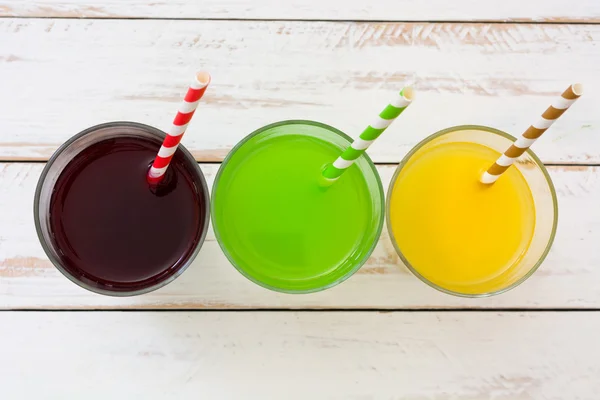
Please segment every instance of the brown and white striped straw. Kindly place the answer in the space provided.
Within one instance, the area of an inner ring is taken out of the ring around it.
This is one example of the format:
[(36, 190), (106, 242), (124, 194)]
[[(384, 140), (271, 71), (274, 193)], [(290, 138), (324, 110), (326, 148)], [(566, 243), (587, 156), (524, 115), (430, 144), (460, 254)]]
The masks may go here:
[(499, 158), (482, 176), (480, 181), (485, 184), (490, 184), (495, 182), (517, 159), (583, 94), (583, 86), (580, 84), (573, 84), (565, 90), (561, 96), (554, 101), (548, 109), (544, 112), (539, 120), (528, 128)]

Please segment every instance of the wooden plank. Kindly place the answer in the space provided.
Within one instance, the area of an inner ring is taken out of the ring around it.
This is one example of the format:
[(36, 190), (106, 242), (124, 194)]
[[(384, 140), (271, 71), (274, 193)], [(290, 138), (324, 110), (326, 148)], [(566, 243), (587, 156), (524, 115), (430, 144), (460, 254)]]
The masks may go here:
[(282, 119), (313, 119), (333, 125), (352, 135), (360, 133), (396, 90), (412, 81), (418, 92), (416, 101), (369, 151), (378, 162), (398, 162), (408, 150), (427, 135), (449, 126), (468, 123), (490, 125), (518, 136), (548, 105), (553, 97), (576, 79), (587, 85), (587, 93), (535, 146), (542, 160), (553, 163), (600, 163), (600, 115), (596, 109), (600, 102), (599, 57), (600, 25), (579, 25), (277, 22), (223, 21), (1, 19), (0, 24), (0, 130), (7, 134), (0, 136), (0, 160), (45, 160), (66, 138), (91, 125), (112, 120), (135, 120), (167, 129), (191, 74), (197, 67), (211, 70), (215, 78), (183, 142), (202, 161), (220, 160), (234, 144), (258, 127)]
[[(559, 228), (554, 245), (546, 261), (531, 279), (519, 287), (505, 294), (486, 299), (468, 300), (439, 293), (418, 280), (402, 265), (391, 244), (386, 230), (368, 263), (354, 276), (339, 286), (324, 292), (308, 295), (287, 295), (268, 291), (248, 281), (233, 268), (222, 253), (211, 229), (202, 250), (194, 263), (180, 278), (156, 292), (132, 298), (114, 298), (92, 294), (76, 286), (61, 275), (48, 261), (36, 237), (32, 216), (33, 190), (43, 166), (39, 164), (19, 163), (15, 164), (0, 164), (0, 222), (0, 308), (69, 308), (179, 308), (202, 309), (305, 308), (393, 309), (414, 308), (600, 308), (600, 254), (597, 250), (600, 236), (600, 167), (551, 167), (550, 171), (558, 193), (560, 210)], [(394, 166), (379, 166), (379, 171), (386, 189), (394, 171)], [(210, 186), (219, 165), (202, 165)]]
[(533, 0), (526, 1), (516, 0), (495, 0), (483, 2), (478, 0), (458, 0), (450, 2), (443, 0), (431, 0), (424, 2), (405, 0), (380, 0), (366, 1), (328, 0), (300, 0), (280, 1), (258, 0), (204, 0), (201, 7), (195, 0), (162, 0), (151, 2), (140, 0), (117, 1), (109, 0), (40, 0), (26, 1), (0, 0), (0, 16), (27, 17), (98, 18), (148, 18), (251, 19), (338, 20), (430, 21), (503, 21), (598, 22), (600, 18), (600, 4), (593, 0), (579, 0), (572, 2)]
[(598, 312), (544, 313), (442, 313), (294, 312), (272, 313), (264, 312), (166, 313), (144, 312), (120, 313), (107, 312), (61, 313), (6, 312), (0, 314), (0, 383), (4, 397), (10, 399), (104, 399), (113, 397), (155, 399), (175, 398), (276, 399), (512, 399), (596, 399), (600, 386), (600, 348), (597, 344), (600, 319)]

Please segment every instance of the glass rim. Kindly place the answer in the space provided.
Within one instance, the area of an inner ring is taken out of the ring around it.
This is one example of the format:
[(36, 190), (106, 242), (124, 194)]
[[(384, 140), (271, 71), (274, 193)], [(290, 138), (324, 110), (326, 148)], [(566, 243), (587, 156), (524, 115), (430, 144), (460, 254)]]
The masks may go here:
[[(211, 206), (211, 217), (213, 221), (213, 231), (218, 244), (226, 257), (234, 268), (250, 281), (258, 285), (267, 289), (282, 293), (291, 294), (304, 294), (313, 293), (326, 290), (343, 282), (355, 274), (366, 262), (370, 257), (378, 243), (382, 234), (385, 215), (385, 194), (383, 189), (383, 185), (375, 164), (365, 152), (361, 155), (364, 156), (370, 169), (373, 173), (379, 192), (381, 212), (378, 218), (378, 222), (374, 240), (363, 257), (359, 260), (353, 268), (341, 277), (328, 284), (315, 288), (304, 290), (293, 290), (276, 287), (265, 283), (257, 279), (249, 274), (237, 264), (222, 242), (220, 234), (216, 224), (215, 207)], [(285, 120), (269, 124), (259, 128), (250, 133), (235, 145), (229, 152), (222, 162), (216, 175), (213, 184), (211, 192), (211, 197), (214, 201), (216, 191), (223, 171), (236, 152), (249, 141), (255, 137), (270, 129), (282, 126), (297, 125), (306, 125), (315, 126), (326, 130), (341, 137), (348, 142), (348, 144), (352, 143), (353, 139), (342, 131), (329, 125), (320, 122), (309, 120), (293, 119), (295, 120)]]
[(184, 146), (180, 143), (177, 150), (181, 150), (185, 159), (193, 165), (200, 178), (200, 184), (202, 188), (205, 205), (205, 218), (198, 241), (186, 262), (171, 275), (165, 279), (147, 287), (139, 289), (124, 291), (113, 291), (92, 286), (80, 280), (63, 267), (61, 261), (53, 255), (51, 249), (52, 245), (45, 240), (40, 222), (40, 206), (41, 192), (51, 167), (61, 154), (78, 140), (101, 129), (119, 127), (131, 127), (138, 128), (156, 137), (162, 142), (167, 134), (159, 129), (145, 124), (129, 121), (115, 121), (99, 124), (89, 127), (74, 135), (58, 147), (46, 163), (38, 180), (34, 196), (34, 222), (38, 239), (45, 253), (55, 268), (73, 283), (89, 291), (104, 295), (115, 297), (126, 297), (140, 295), (154, 291), (170, 283), (182, 274), (192, 263), (197, 256), (207, 236), (210, 218), (210, 197), (206, 179), (196, 160)]
[(403, 254), (398, 245), (392, 230), (390, 218), (392, 189), (396, 181), (399, 174), (403, 168), (416, 152), (432, 141), (444, 135), (459, 131), (470, 130), (478, 130), (494, 134), (508, 139), (513, 142), (518, 139), (511, 135), (498, 129), (481, 125), (459, 125), (447, 128), (436, 132), (423, 139), (408, 152), (399, 163), (391, 179), (386, 197), (386, 223), (389, 236), (396, 252), (404, 264), (416, 277), (429, 286), (441, 292), (459, 297), (470, 298), (482, 298), (489, 297), (504, 293), (520, 285), (536, 272), (547, 256), (554, 241), (557, 229), (558, 221), (558, 204), (555, 187), (549, 174), (543, 163), (529, 147), (526, 152), (534, 161), (542, 173), (547, 183), (551, 193), (554, 217), (550, 236), (544, 250), (537, 261), (525, 275), (507, 287), (494, 291), (483, 293), (472, 294), (459, 292), (447, 289), (432, 282), (419, 273), (417, 269), (413, 267)]

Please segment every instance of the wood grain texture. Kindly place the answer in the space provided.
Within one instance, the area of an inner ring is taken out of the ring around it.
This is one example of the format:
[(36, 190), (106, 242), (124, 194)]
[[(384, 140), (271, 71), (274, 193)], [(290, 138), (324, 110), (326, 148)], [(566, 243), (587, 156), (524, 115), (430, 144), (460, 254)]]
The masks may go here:
[(330, 124), (357, 136), (401, 86), (412, 82), (418, 92), (416, 101), (369, 151), (375, 161), (397, 163), (412, 146), (429, 134), (449, 126), (467, 123), (489, 125), (518, 136), (571, 82), (580, 81), (586, 84), (586, 94), (536, 145), (536, 151), (546, 163), (600, 163), (600, 80), (600, 53), (596, 50), (600, 37), (600, 25), (462, 24), (442, 23), (393, 23), (122, 20), (0, 19), (0, 132), (0, 160), (46, 160), (65, 139), (94, 124), (114, 120), (133, 120), (164, 128), (169, 126), (178, 103), (195, 68), (210, 69), (214, 80), (183, 142), (202, 161), (219, 161), (237, 141), (262, 125), (284, 119), (312, 119)]
[(597, 344), (597, 333), (600, 329), (600, 313), (404, 313), (328, 312), (244, 313), (234, 312), (194, 313), (116, 312), (76, 313), (14, 313), (0, 313), (0, 384), (4, 398), (13, 400), (30, 399), (101, 399), (112, 398), (145, 399), (361, 399), (456, 399), (465, 400), (596, 399), (600, 386), (600, 348)]
[[(356, 308), (360, 309), (447, 308), (600, 308), (600, 253), (597, 249), (600, 238), (600, 167), (553, 167), (549, 169), (558, 193), (560, 214), (558, 231), (554, 245), (546, 261), (531, 279), (512, 291), (492, 298), (472, 300), (445, 295), (430, 288), (413, 276), (401, 263), (393, 248), (385, 229), (382, 238), (368, 262), (352, 278), (332, 289), (311, 295), (287, 295), (268, 291), (248, 281), (233, 268), (222, 253), (210, 228), (207, 239), (197, 259), (183, 275), (169, 285), (150, 294), (131, 298), (113, 298), (89, 293), (70, 282), (57, 271), (46, 258), (35, 233), (32, 215), (34, 189), (42, 169), (42, 164), (10, 163), (0, 165), (0, 247), (0, 309), (34, 308), (49, 309), (64, 308), (83, 309), (87, 308), (236, 309), (271, 308)], [(395, 166), (379, 166), (378, 169), (386, 189), (394, 171)], [(201, 165), (210, 187), (219, 165)]]
[(576, 0), (571, 2), (534, 0), (491, 0), (487, 1), (473, 0), (430, 0), (426, 1), (398, 0), (350, 1), (344, 0), (297, 0), (283, 1), (261, 0), (204, 0), (200, 3), (193, 0), (161, 0), (150, 2), (142, 0), (60, 0), (0, 0), (0, 16), (27, 17), (98, 18), (144, 18), (253, 19), (354, 20), (419, 21), (505, 21), (596, 22), (600, 20), (600, 4), (594, 0)]

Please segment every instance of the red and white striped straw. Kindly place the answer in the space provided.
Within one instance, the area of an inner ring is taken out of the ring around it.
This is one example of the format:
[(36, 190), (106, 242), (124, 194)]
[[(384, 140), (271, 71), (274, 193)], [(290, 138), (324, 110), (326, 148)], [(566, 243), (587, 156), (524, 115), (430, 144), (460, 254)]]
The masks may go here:
[(163, 179), (164, 175), (185, 131), (197, 107), (199, 102), (210, 82), (211, 78), (209, 72), (197, 72), (193, 81), (188, 89), (183, 101), (180, 105), (171, 127), (151, 167), (148, 172), (147, 179), (150, 184), (156, 185)]

